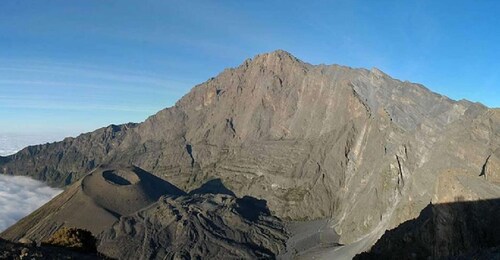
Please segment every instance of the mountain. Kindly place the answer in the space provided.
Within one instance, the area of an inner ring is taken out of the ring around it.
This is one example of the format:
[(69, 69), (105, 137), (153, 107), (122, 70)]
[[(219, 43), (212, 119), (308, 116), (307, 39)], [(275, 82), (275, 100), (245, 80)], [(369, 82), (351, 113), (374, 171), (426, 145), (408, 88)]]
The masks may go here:
[(346, 246), (339, 248), (318, 248), (311, 255), (329, 258), (336, 256), (351, 257), (370, 248), (387, 230), (416, 217), (430, 202), (437, 204), (458, 200), (471, 201), (500, 198), (500, 111), (464, 100), (456, 101), (432, 92), (421, 85), (394, 79), (377, 69), (356, 69), (335, 65), (312, 65), (301, 61), (284, 51), (275, 51), (247, 60), (237, 68), (227, 69), (216, 77), (196, 86), (173, 106), (161, 111), (139, 124), (114, 125), (56, 143), (28, 147), (13, 155), (0, 158), (0, 168), (4, 174), (27, 175), (56, 186), (65, 186), (80, 181), (89, 172), (100, 165), (135, 165), (189, 193), (212, 179), (218, 179), (238, 197), (251, 196), (266, 201), (271, 214), (287, 222), (326, 219), (340, 236), (339, 243)]

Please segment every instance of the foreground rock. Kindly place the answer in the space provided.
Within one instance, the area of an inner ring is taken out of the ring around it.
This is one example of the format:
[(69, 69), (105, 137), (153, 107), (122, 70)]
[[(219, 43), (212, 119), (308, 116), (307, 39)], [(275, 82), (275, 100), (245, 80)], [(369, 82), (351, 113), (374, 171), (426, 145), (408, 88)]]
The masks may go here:
[(500, 258), (498, 247), (500, 247), (500, 200), (497, 195), (500, 191), (500, 186), (490, 186), (487, 180), (456, 171), (441, 175), (436, 184), (438, 191), (433, 198), (433, 202), (424, 208), (415, 219), (408, 220), (391, 230), (386, 231), (369, 252), (357, 256), (358, 259), (453, 259), (459, 258), (466, 259), (496, 259)]
[(10, 259), (14, 260), (29, 259), (35, 259), (39, 260), (50, 259), (79, 259), (86, 260), (109, 259), (97, 253), (85, 252), (80, 252), (72, 250), (63, 247), (47, 246), (36, 247), (38, 246), (10, 242), (0, 238), (0, 259)]
[(459, 201), (435, 205), (431, 204), (422, 211), (418, 218), (404, 222), (395, 229), (387, 231), (377, 243), (373, 246), (369, 252), (358, 255), (355, 259), (454, 259), (458, 258), (469, 259), (500, 259), (500, 252), (498, 248), (500, 244), (500, 199), (481, 201)]

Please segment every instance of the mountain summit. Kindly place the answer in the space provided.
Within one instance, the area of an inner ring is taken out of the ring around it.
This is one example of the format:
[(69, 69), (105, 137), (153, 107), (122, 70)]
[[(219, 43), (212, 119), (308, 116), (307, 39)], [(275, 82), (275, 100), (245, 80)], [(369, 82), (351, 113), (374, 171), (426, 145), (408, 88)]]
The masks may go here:
[[(421, 85), (394, 79), (377, 69), (357, 69), (336, 65), (310, 65), (280, 50), (251, 58), (236, 68), (227, 69), (217, 76), (195, 87), (172, 107), (160, 111), (140, 124), (113, 125), (56, 143), (28, 147), (14, 155), (0, 158), (0, 168), (4, 174), (28, 175), (56, 186), (65, 186), (78, 181), (89, 172), (103, 164), (134, 164), (188, 192), (215, 178), (219, 179), (238, 197), (249, 196), (266, 200), (271, 213), (285, 221), (330, 220), (349, 256), (369, 249), (385, 231), (416, 217), (430, 204), (498, 198), (500, 191), (500, 113), (477, 103), (453, 100), (432, 92)], [(324, 249), (330, 258), (335, 252)], [(461, 245), (448, 245), (452, 249)]]

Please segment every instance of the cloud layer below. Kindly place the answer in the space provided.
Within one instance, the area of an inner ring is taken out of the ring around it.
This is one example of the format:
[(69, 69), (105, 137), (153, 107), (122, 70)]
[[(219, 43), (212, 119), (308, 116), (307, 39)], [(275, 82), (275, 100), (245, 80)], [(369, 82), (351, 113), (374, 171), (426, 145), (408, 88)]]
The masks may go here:
[(12, 225), (17, 221), (26, 216), (41, 206), (60, 193), (62, 190), (49, 187), (43, 183), (27, 177), (19, 176), (9, 176), (0, 174), (0, 232)]

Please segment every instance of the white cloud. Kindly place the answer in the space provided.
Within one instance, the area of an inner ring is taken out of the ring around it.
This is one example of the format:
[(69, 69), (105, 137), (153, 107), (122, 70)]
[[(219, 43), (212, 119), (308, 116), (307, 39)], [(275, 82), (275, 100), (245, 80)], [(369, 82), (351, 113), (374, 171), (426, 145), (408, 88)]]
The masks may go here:
[(41, 206), (60, 193), (62, 190), (49, 187), (43, 183), (27, 177), (19, 176), (9, 176), (0, 174), (0, 232), (12, 225), (17, 221), (26, 216)]
[[(51, 188), (39, 181), (34, 180), (30, 178), (21, 176), (11, 176), (0, 174), (0, 232), (35, 210), (47, 202), (63, 190)], [(45, 134), (14, 134), (0, 133), (0, 156), (12, 154), (29, 145), (38, 144), (59, 140), (61, 140), (65, 135), (61, 133)]]

